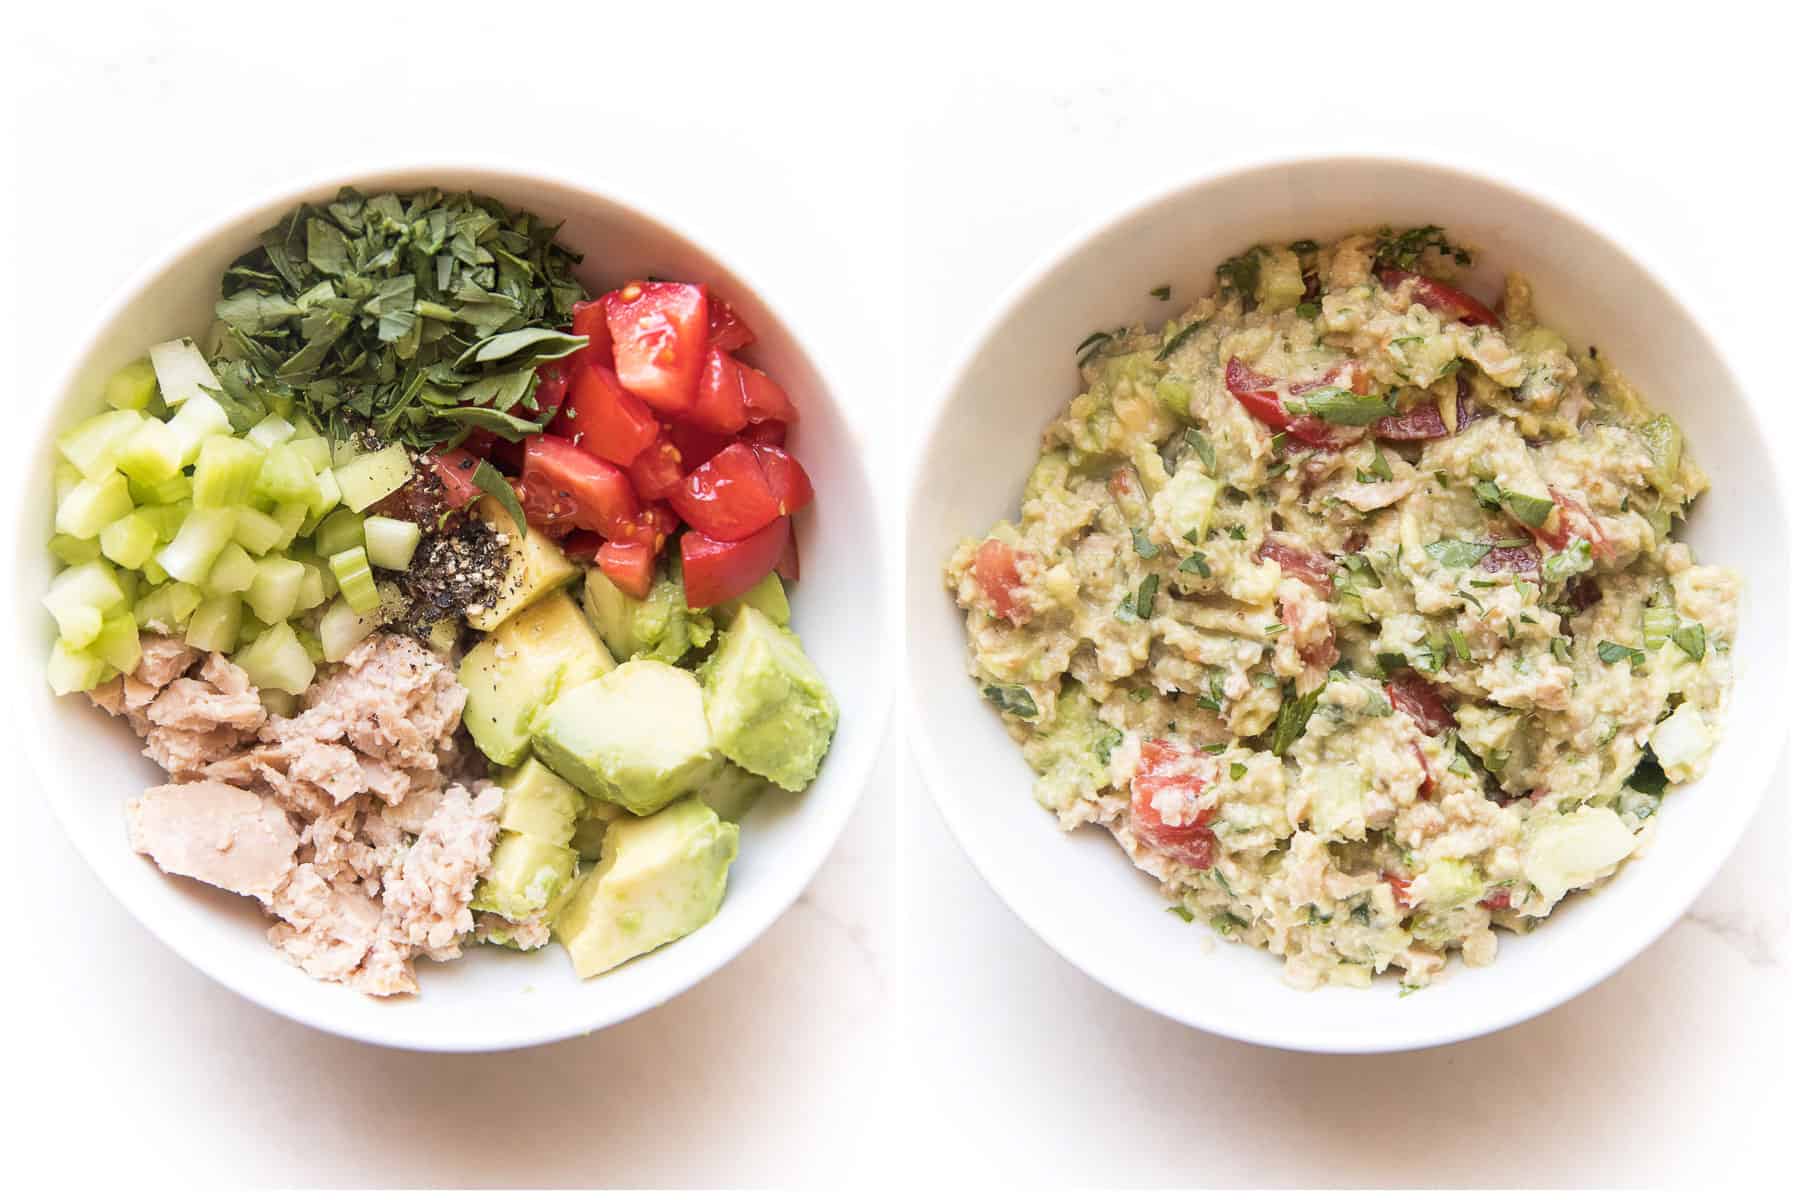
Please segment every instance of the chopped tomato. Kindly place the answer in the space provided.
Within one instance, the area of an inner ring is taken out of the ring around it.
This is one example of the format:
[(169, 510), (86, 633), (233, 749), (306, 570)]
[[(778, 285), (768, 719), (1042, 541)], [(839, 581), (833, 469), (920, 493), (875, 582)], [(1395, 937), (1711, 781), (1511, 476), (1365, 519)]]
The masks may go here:
[(513, 481), (513, 487), (529, 525), (554, 539), (561, 539), (575, 532), (576, 503), (570, 494), (560, 491), (541, 478), (523, 477)]
[(639, 516), (642, 532), (636, 540), (648, 542), (659, 552), (669, 536), (675, 533), (681, 526), (681, 520), (669, 504), (660, 500), (647, 505)]
[(1393, 672), (1384, 688), (1389, 700), (1396, 710), (1406, 713), (1429, 736), (1436, 736), (1455, 725), (1454, 718), (1441, 699), (1435, 687), (1431, 682), (1412, 670), (1404, 668)]
[(1431, 796), (1434, 789), (1434, 782), (1432, 777), (1429, 763), (1421, 747), (1416, 743), (1411, 747), (1423, 773), (1423, 778), (1418, 791), (1419, 798), (1427, 799)]
[(708, 341), (713, 348), (728, 352), (735, 351), (753, 344), (756, 339), (754, 333), (729, 303), (714, 293), (708, 297)]
[(763, 372), (748, 364), (740, 362), (746, 412), (750, 422), (779, 421), (790, 425), (798, 420), (798, 413), (784, 390)]
[(1280, 603), (1281, 617), (1288, 629), (1302, 660), (1307, 666), (1325, 670), (1333, 666), (1338, 658), (1334, 632), (1327, 622), (1321, 635), (1303, 643), (1298, 634), (1302, 624), (1302, 614), (1300, 606), (1285, 598)]
[(651, 545), (629, 541), (613, 540), (605, 542), (599, 549), (595, 561), (602, 573), (628, 595), (641, 600), (648, 596), (654, 577), (656, 553)]
[(710, 607), (741, 595), (777, 566), (789, 541), (790, 520), (782, 516), (750, 536), (736, 542), (714, 539), (696, 529), (683, 533), (681, 540), (684, 585), (687, 603), (692, 608)]
[(682, 418), (683, 423), (721, 434), (732, 434), (742, 429), (749, 421), (745, 405), (743, 369), (734, 357), (715, 348), (708, 351), (701, 374), (695, 404)]
[(1395, 899), (1402, 908), (1411, 908), (1414, 903), (1410, 897), (1409, 890), (1412, 879), (1394, 872), (1383, 871), (1380, 876), (1389, 884)]
[(465, 447), (455, 450), (439, 452), (428, 456), (427, 463), (442, 482), (446, 503), (452, 508), (461, 508), (483, 493), (473, 482), (473, 475), (481, 464), (481, 457)]
[(678, 451), (677, 470), (684, 471), (707, 461), (731, 443), (730, 437), (694, 427), (685, 423), (675, 423), (664, 426), (665, 439)]
[(656, 441), (661, 427), (646, 404), (621, 386), (615, 373), (606, 367), (584, 366), (573, 380), (569, 401), (549, 426), (549, 433), (572, 440), (574, 444), (617, 465), (628, 466)]
[(772, 445), (752, 444), (751, 448), (764, 473), (782, 515), (789, 515), (803, 508), (813, 500), (814, 492), (810, 479), (798, 460), (780, 448)]
[(1025, 555), (1000, 540), (990, 538), (981, 544), (976, 553), (972, 569), (975, 580), (987, 598), (993, 615), (1017, 625), (1024, 623), (1033, 614), (1030, 606), (1020, 594), (1023, 587), (1020, 564)]
[[(1250, 369), (1234, 356), (1228, 360), (1225, 375), (1227, 389), (1251, 415), (1272, 428), (1287, 433), (1296, 440), (1314, 446), (1337, 448), (1354, 443), (1363, 437), (1364, 431), (1360, 427), (1332, 425), (1311, 415), (1296, 414), (1288, 411), (1279, 381)], [(1298, 386), (1306, 390), (1313, 390), (1326, 384), (1314, 381)], [(1289, 395), (1304, 394), (1292, 388), (1286, 388)]]
[[(1433, 400), (1425, 399), (1406, 412), (1394, 414), (1380, 418), (1370, 426), (1375, 438), (1391, 441), (1413, 441), (1434, 440), (1448, 435), (1439, 407)], [(1466, 428), (1474, 420), (1474, 409), (1469, 399), (1470, 391), (1467, 381), (1459, 376), (1456, 403), (1457, 433)]]
[(609, 538), (629, 539), (639, 530), (639, 505), (633, 486), (623, 470), (555, 435), (537, 435), (526, 439), (522, 480), (528, 493), (553, 507), (553, 511), (569, 510), (567, 518), (576, 527), (591, 530)]
[(602, 299), (575, 303), (572, 310), (572, 333), (589, 338), (588, 346), (567, 358), (571, 376), (579, 367), (589, 365), (611, 368), (614, 362), (612, 338), (607, 321), (606, 305)]
[(1498, 327), (1501, 321), (1492, 310), (1462, 290), (1414, 272), (1388, 268), (1378, 272), (1381, 284), (1394, 293), (1411, 284), (1413, 300), (1433, 312), (1467, 323)]
[(1611, 544), (1599, 527), (1594, 515), (1581, 499), (1551, 487), (1549, 496), (1555, 503), (1554, 517), (1544, 527), (1530, 531), (1553, 549), (1562, 550), (1576, 537), (1588, 540), (1595, 562), (1608, 562), (1613, 556)]
[(707, 295), (704, 286), (664, 282), (634, 282), (604, 297), (606, 321), (612, 340), (616, 373), (622, 385), (658, 411), (675, 414), (686, 412), (692, 407), (707, 348)]
[(564, 555), (573, 561), (593, 563), (604, 541), (598, 534), (584, 530), (577, 530), (565, 537), (560, 545)]
[(797, 535), (790, 529), (786, 544), (776, 562), (775, 569), (780, 577), (791, 582), (798, 582), (800, 578), (800, 562), (797, 545)]
[(727, 541), (742, 540), (784, 514), (756, 453), (746, 444), (734, 443), (688, 474), (679, 489), (668, 498), (676, 511), (686, 523), (712, 538)]
[(1492, 910), (1501, 910), (1510, 908), (1512, 903), (1509, 889), (1500, 888), (1478, 902), (1483, 907)]
[(784, 446), (788, 427), (784, 421), (765, 421), (750, 425), (742, 431), (742, 436), (747, 440), (760, 444), (774, 446)]
[(1335, 564), (1323, 554), (1290, 546), (1267, 535), (1252, 555), (1253, 561), (1274, 560), (1283, 573), (1306, 582), (1323, 595), (1328, 596), (1332, 593)]
[(1212, 865), (1217, 848), (1217, 839), (1208, 825), (1216, 810), (1203, 799), (1217, 774), (1209, 754), (1157, 738), (1143, 742), (1138, 769), (1131, 782), (1130, 824), (1139, 841), (1189, 867), (1203, 871)]
[(682, 486), (684, 455), (665, 431), (629, 465), (628, 475), (639, 496), (647, 500), (662, 500), (674, 494)]
[(1509, 574), (1533, 579), (1540, 574), (1541, 560), (1540, 555), (1535, 545), (1528, 544), (1524, 546), (1492, 546), (1479, 563), (1481, 569), (1492, 574)]

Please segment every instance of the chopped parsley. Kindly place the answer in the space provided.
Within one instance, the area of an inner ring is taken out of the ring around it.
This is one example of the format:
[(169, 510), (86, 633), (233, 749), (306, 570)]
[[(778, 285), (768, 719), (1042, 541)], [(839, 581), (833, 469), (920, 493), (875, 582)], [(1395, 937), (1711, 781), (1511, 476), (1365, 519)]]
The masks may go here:
[(1229, 536), (1231, 540), (1235, 540), (1242, 541), (1246, 540), (1246, 534), (1245, 527), (1240, 524), (1232, 527), (1229, 532)]
[(1597, 655), (1603, 663), (1612, 664), (1629, 659), (1633, 665), (1642, 665), (1646, 658), (1644, 650), (1619, 644), (1606, 640), (1600, 640), (1597, 645)]
[(1316, 707), (1323, 689), (1323, 685), (1304, 695), (1296, 695), (1290, 685), (1287, 689), (1275, 722), (1269, 750), (1278, 757), (1282, 755), (1303, 735)]
[(1184, 905), (1176, 905), (1167, 908), (1165, 911), (1177, 917), (1185, 923), (1192, 923), (1195, 918), (1193, 913)]
[(1240, 780), (1246, 775), (1248, 769), (1246, 764), (1242, 762), (1234, 762), (1229, 765), (1228, 771), (1231, 779), (1235, 781)]
[(1216, 455), (1213, 446), (1203, 433), (1199, 429), (1190, 428), (1184, 432), (1184, 440), (1194, 450), (1209, 473), (1216, 470)]
[(1164, 284), (1150, 290), (1149, 294), (1154, 298), (1165, 301), (1169, 299), (1171, 294), (1172, 288), (1171, 284)]
[(1382, 394), (1360, 394), (1341, 387), (1323, 387), (1307, 393), (1302, 397), (1286, 402), (1286, 410), (1297, 415), (1311, 415), (1330, 423), (1357, 426), (1366, 426), (1396, 411), (1394, 393)]
[(1132, 701), (1141, 703), (1149, 699), (1152, 693), (1152, 689), (1147, 686), (1139, 686), (1129, 690), (1128, 695)]
[(1145, 577), (1137, 590), (1135, 606), (1136, 615), (1141, 619), (1149, 619), (1154, 609), (1154, 599), (1160, 583), (1160, 577), (1154, 573)]
[(1432, 251), (1454, 261), (1457, 265), (1466, 266), (1473, 261), (1469, 251), (1448, 241), (1442, 226), (1424, 225), (1397, 233), (1385, 226), (1378, 230), (1374, 261), (1376, 266), (1418, 271), (1422, 257)]
[(1692, 624), (1679, 628), (1669, 639), (1692, 660), (1699, 661), (1703, 658), (1706, 650), (1706, 637), (1703, 625)]
[(1140, 530), (1133, 529), (1132, 534), (1133, 546), (1139, 556), (1147, 559), (1156, 557), (1160, 552), (1157, 546)]
[(1095, 745), (1095, 754), (1103, 765), (1110, 763), (1111, 754), (1123, 741), (1124, 735), (1120, 730), (1110, 727), (1104, 727)]
[(1303, 319), (1311, 320), (1320, 316), (1322, 311), (1320, 304), (1315, 301), (1306, 300), (1296, 305), (1295, 313)]
[(1542, 569), (1544, 580), (1548, 583), (1556, 583), (1586, 573), (1594, 568), (1590, 544), (1585, 539), (1577, 538), (1569, 542), (1567, 546), (1543, 560)]
[(1379, 445), (1376, 445), (1369, 463), (1366, 468), (1358, 468), (1356, 478), (1359, 483), (1384, 482), (1393, 481), (1393, 474), (1389, 463)]
[(1039, 711), (1029, 691), (1024, 687), (1009, 685), (1007, 686), (989, 686), (983, 689), (984, 696), (1003, 712), (1026, 719), (1034, 719), (1039, 715)]
[(1198, 574), (1203, 578), (1209, 578), (1212, 573), (1210, 567), (1202, 553), (1195, 552), (1183, 560), (1179, 565), (1179, 571)]
[(1484, 558), (1492, 548), (1486, 544), (1455, 539), (1445, 539), (1424, 546), (1426, 553), (1444, 567), (1453, 570), (1471, 569)]

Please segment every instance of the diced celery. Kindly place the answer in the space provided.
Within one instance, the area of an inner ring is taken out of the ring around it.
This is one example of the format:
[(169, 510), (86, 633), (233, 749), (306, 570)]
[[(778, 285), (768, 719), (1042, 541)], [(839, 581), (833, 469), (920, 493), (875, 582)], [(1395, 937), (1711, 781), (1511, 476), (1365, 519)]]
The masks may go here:
[(294, 626), (295, 635), (311, 661), (316, 664), (326, 661), (324, 656), (322, 642), (317, 633), (303, 626)]
[(148, 407), (155, 398), (157, 390), (157, 380), (153, 366), (148, 359), (141, 359), (116, 370), (104, 386), (104, 400), (112, 409), (140, 411)]
[(274, 688), (261, 688), (258, 694), (265, 710), (274, 715), (284, 717), (293, 717), (299, 711), (299, 696)]
[(321, 518), (338, 506), (343, 501), (342, 492), (335, 471), (331, 469), (325, 469), (318, 472), (315, 478), (317, 493), (311, 507), (311, 513), (315, 521)]
[(140, 573), (147, 584), (154, 586), (168, 582), (169, 577), (166, 571), (152, 558), (140, 567)]
[(184, 520), (175, 538), (156, 555), (155, 561), (173, 578), (196, 585), (204, 583), (215, 559), (229, 541), (235, 528), (237, 514), (229, 508), (195, 508)]
[(173, 540), (192, 509), (191, 503), (180, 501), (173, 503), (140, 507), (134, 515), (140, 516), (151, 524), (155, 531), (159, 542), (168, 542)]
[(133, 511), (108, 525), (100, 534), (100, 545), (106, 557), (131, 571), (140, 568), (155, 550), (158, 540), (157, 527), (140, 514)]
[(322, 521), (313, 534), (313, 543), (315, 551), (328, 559), (341, 551), (365, 544), (364, 533), (365, 518), (359, 514), (346, 509), (332, 513)]
[(257, 575), (257, 562), (242, 546), (234, 542), (224, 547), (215, 559), (205, 585), (207, 592), (214, 595), (229, 594), (250, 591)]
[(59, 641), (53, 645), (47, 671), (48, 680), (55, 694), (60, 695), (86, 691), (98, 685), (106, 665), (95, 655), (83, 652)]
[(149, 357), (164, 400), (171, 408), (185, 405), (193, 397), (206, 395), (202, 388), (218, 391), (220, 384), (196, 344), (190, 338), (181, 338), (151, 346)]
[(58, 507), (84, 478), (79, 469), (66, 462), (59, 462), (53, 469), (54, 496)]
[(329, 564), (345, 599), (358, 614), (365, 614), (375, 611), (380, 605), (380, 599), (364, 548), (358, 545), (329, 556)]
[(304, 437), (296, 436), (289, 444), (304, 457), (309, 466), (315, 473), (327, 470), (331, 467), (330, 443), (324, 438), (318, 436)]
[(106, 620), (93, 644), (92, 650), (108, 665), (123, 673), (134, 670), (140, 658), (140, 645), (137, 623), (132, 613), (119, 613)]
[(345, 505), (360, 513), (406, 484), (413, 475), (413, 465), (404, 447), (395, 442), (375, 453), (362, 455), (335, 469), (334, 474)]
[(426, 642), (433, 650), (447, 658), (451, 657), (459, 639), (459, 624), (455, 619), (445, 618), (432, 624), (427, 631)]
[(191, 397), (169, 422), (168, 428), (175, 434), (172, 445), (177, 454), (178, 466), (184, 466), (194, 463), (204, 442), (211, 437), (228, 435), (233, 431), (230, 422), (223, 408), (211, 397), (203, 393)]
[(112, 473), (118, 464), (120, 450), (146, 421), (142, 414), (128, 410), (106, 412), (81, 422), (57, 439), (58, 450), (88, 478), (103, 477)]
[(158, 483), (145, 483), (133, 478), (127, 473), (129, 490), (134, 503), (141, 505), (167, 505), (192, 498), (192, 480), (184, 474), (177, 473)]
[(295, 613), (304, 576), (304, 566), (298, 562), (278, 556), (269, 556), (256, 563), (254, 582), (250, 586), (247, 599), (257, 619), (271, 625), (284, 621)]
[(97, 539), (79, 539), (66, 534), (56, 534), (49, 540), (49, 549), (54, 556), (67, 565), (76, 565), (92, 561), (101, 555), (101, 548)]
[(134, 607), (133, 614), (138, 625), (165, 633), (177, 633), (183, 628), (204, 599), (200, 589), (189, 584), (172, 581), (152, 589), (139, 598)]
[(1642, 617), (1642, 629), (1645, 646), (1650, 649), (1659, 648), (1675, 632), (1679, 624), (1679, 618), (1675, 608), (1664, 606), (1651, 606), (1644, 609)]
[(244, 434), (245, 439), (256, 445), (265, 452), (276, 445), (289, 441), (294, 436), (294, 426), (281, 416), (271, 413), (265, 417)]
[(155, 418), (145, 418), (121, 447), (117, 456), (117, 467), (135, 482), (144, 485), (158, 485), (181, 477), (181, 469), (190, 459), (185, 431)]
[(57, 574), (45, 592), (44, 603), (54, 615), (61, 606), (87, 605), (105, 613), (116, 609), (125, 603), (125, 594), (114, 569), (104, 561), (96, 560), (69, 567)]
[(308, 519), (309, 512), (306, 505), (298, 502), (288, 502), (277, 505), (272, 515), (281, 527), (281, 536), (275, 545), (275, 549), (285, 549), (299, 533)]
[(324, 585), (326, 573), (318, 564), (310, 562), (301, 563), (304, 572), (296, 605), (296, 612), (309, 612), (325, 603), (327, 597)]
[(304, 502), (311, 506), (317, 497), (318, 483), (315, 473), (297, 449), (283, 443), (270, 449), (262, 462), (255, 486), (257, 494), (277, 503), (292, 501)]
[(122, 593), (123, 601), (105, 615), (110, 616), (117, 612), (129, 610), (146, 586), (140, 573), (134, 570), (124, 570), (116, 573), (115, 577)]
[(191, 612), (183, 637), (188, 645), (204, 651), (227, 653), (236, 647), (242, 621), (242, 599), (237, 595), (226, 595), (206, 599)]
[(233, 540), (253, 554), (259, 556), (269, 553), (284, 536), (283, 526), (275, 518), (252, 507), (242, 507), (237, 510)]
[(364, 522), (363, 537), (369, 560), (373, 566), (399, 571), (407, 569), (421, 539), (421, 531), (417, 523), (372, 515)]
[(132, 511), (133, 506), (125, 476), (113, 471), (103, 477), (83, 480), (72, 489), (56, 508), (55, 531), (79, 538), (94, 538), (108, 525)]
[(104, 619), (99, 609), (90, 605), (62, 605), (55, 612), (60, 640), (72, 648), (80, 649), (89, 646), (98, 636), (102, 628)]
[(234, 508), (248, 503), (259, 482), (259, 474), (265, 456), (255, 445), (237, 438), (219, 435), (208, 438), (201, 448), (193, 479), (195, 505), (202, 508)]
[(342, 661), (354, 647), (378, 629), (380, 625), (380, 616), (378, 612), (359, 613), (341, 596), (329, 607), (319, 623), (319, 634), (325, 659), (334, 662)]
[(302, 693), (310, 684), (315, 673), (315, 665), (291, 627), (284, 620), (271, 625), (246, 647), (233, 656), (233, 661), (249, 676), (251, 683), (259, 688), (265, 687), (296, 694)]
[(246, 609), (243, 613), (237, 639), (237, 648), (241, 648), (251, 643), (269, 627), (256, 618), (254, 614)]

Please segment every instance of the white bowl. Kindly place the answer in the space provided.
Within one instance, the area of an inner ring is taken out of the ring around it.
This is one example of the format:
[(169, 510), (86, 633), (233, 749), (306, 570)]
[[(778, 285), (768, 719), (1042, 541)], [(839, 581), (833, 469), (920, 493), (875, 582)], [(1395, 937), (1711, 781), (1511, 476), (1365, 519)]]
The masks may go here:
[[(177, 953), (224, 985), (265, 1007), (325, 1031), (389, 1046), (452, 1051), (492, 1050), (547, 1042), (614, 1024), (675, 996), (727, 963), (768, 927), (807, 886), (840, 834), (871, 772), (891, 689), (880, 524), (867, 470), (841, 403), (790, 325), (723, 259), (618, 200), (569, 183), (488, 169), (446, 166), (384, 171), (318, 181), (232, 214), (145, 270), (104, 311), (90, 317), (92, 337), (55, 394), (27, 407), (27, 462), (14, 494), (11, 698), (43, 793), (86, 860), (120, 902)], [(841, 702), (842, 722), (818, 780), (803, 795), (767, 801), (748, 814), (724, 905), (714, 920), (688, 937), (594, 980), (578, 981), (560, 947), (529, 955), (482, 947), (449, 964), (420, 963), (420, 997), (382, 1002), (309, 978), (268, 947), (263, 935), (269, 922), (252, 902), (161, 873), (127, 845), (122, 804), (128, 795), (165, 780), (124, 723), (107, 717), (81, 697), (53, 698), (42, 675), (54, 628), (40, 602), (53, 567), (44, 546), (51, 528), (51, 476), (54, 434), (101, 407), (98, 389), (109, 373), (159, 340), (205, 331), (223, 269), (278, 217), (303, 200), (328, 201), (343, 183), (370, 193), (432, 186), (485, 193), (563, 224), (560, 240), (586, 256), (577, 274), (593, 290), (646, 274), (705, 281), (729, 298), (759, 335), (748, 357), (783, 382), (803, 414), (790, 442), (810, 472), (820, 501), (797, 518), (805, 581), (792, 589), (793, 623)]]
[[(1431, 1046), (1494, 1031), (1547, 1010), (1607, 977), (1668, 928), (1716, 874), (1766, 791), (1790, 711), (1786, 618), (1789, 607), (1788, 517), (1771, 448), (1779, 444), (1698, 321), (1646, 267), (1593, 227), (1546, 200), (1457, 169), (1377, 158), (1327, 158), (1264, 164), (1197, 181), (1155, 198), (1078, 239), (1019, 284), (980, 334), (939, 403), (915, 473), (907, 537), (909, 739), (948, 825), (987, 882), (1028, 926), (1079, 969), (1131, 1000), (1193, 1027), (1264, 1045), (1321, 1051), (1364, 1052)], [(1068, 836), (1030, 798), (1031, 772), (966, 673), (964, 625), (942, 584), (942, 563), (957, 541), (1015, 514), (1041, 429), (1080, 388), (1072, 350), (1088, 332), (1140, 319), (1153, 326), (1176, 308), (1148, 298), (1148, 288), (1170, 281), (1181, 304), (1211, 290), (1215, 264), (1255, 242), (1331, 236), (1378, 225), (1440, 224), (1481, 251), (1474, 291), (1495, 295), (1504, 270), (1521, 270), (1535, 283), (1542, 316), (1578, 344), (1603, 345), (1654, 406), (1673, 413), (1714, 484), (1684, 529), (1700, 560), (1737, 566), (1746, 580), (1726, 736), (1705, 779), (1669, 793), (1656, 845), (1600, 891), (1565, 903), (1529, 937), (1503, 936), (1498, 963), (1482, 970), (1453, 967), (1437, 985), (1398, 1001), (1395, 984), (1301, 992), (1284, 987), (1275, 955), (1223, 942), (1203, 953), (1207, 933), (1169, 917), (1152, 878), (1134, 869), (1110, 836), (1093, 826)]]

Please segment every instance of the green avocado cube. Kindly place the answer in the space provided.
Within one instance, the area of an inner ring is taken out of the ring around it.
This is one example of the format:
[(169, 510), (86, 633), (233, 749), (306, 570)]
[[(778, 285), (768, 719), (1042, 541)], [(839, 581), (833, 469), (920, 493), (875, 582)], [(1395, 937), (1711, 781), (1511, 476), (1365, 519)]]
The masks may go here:
[(524, 921), (549, 910), (566, 891), (576, 867), (577, 855), (574, 850), (527, 833), (503, 831), (496, 842), (489, 868), (484, 874), (470, 903), (471, 909), (493, 912), (513, 921)]
[(747, 605), (740, 609), (723, 638), (719, 650), (700, 668), (705, 694), (705, 713), (716, 746), (731, 762), (790, 791), (800, 791), (816, 776), (837, 725), (838, 709), (828, 687), (804, 652), (797, 637), (779, 627), (762, 611)]
[(567, 845), (572, 837), (576, 823), (587, 807), (587, 799), (579, 791), (556, 775), (535, 757), (527, 756), (520, 765), (500, 778), (505, 795), (498, 821), (502, 829), (529, 834), (556, 845)]
[(701, 688), (692, 673), (652, 660), (636, 660), (562, 694), (541, 713), (533, 728), (532, 744), (537, 755), (553, 771), (591, 797), (615, 803), (639, 817), (653, 813), (705, 781), (716, 768)]
[(608, 826), (599, 862), (584, 874), (553, 922), (554, 934), (566, 949), (579, 976), (587, 979), (696, 930), (715, 916), (724, 898), (729, 868), (737, 853), (738, 830), (696, 799), (685, 798), (646, 818), (622, 818)]
[(569, 594), (558, 590), (510, 618), (464, 656), (457, 677), (468, 692), (462, 720), (480, 751), (492, 761), (506, 766), (520, 763), (529, 748), (532, 723), (543, 708), (565, 690), (597, 678), (614, 667), (612, 658)]

